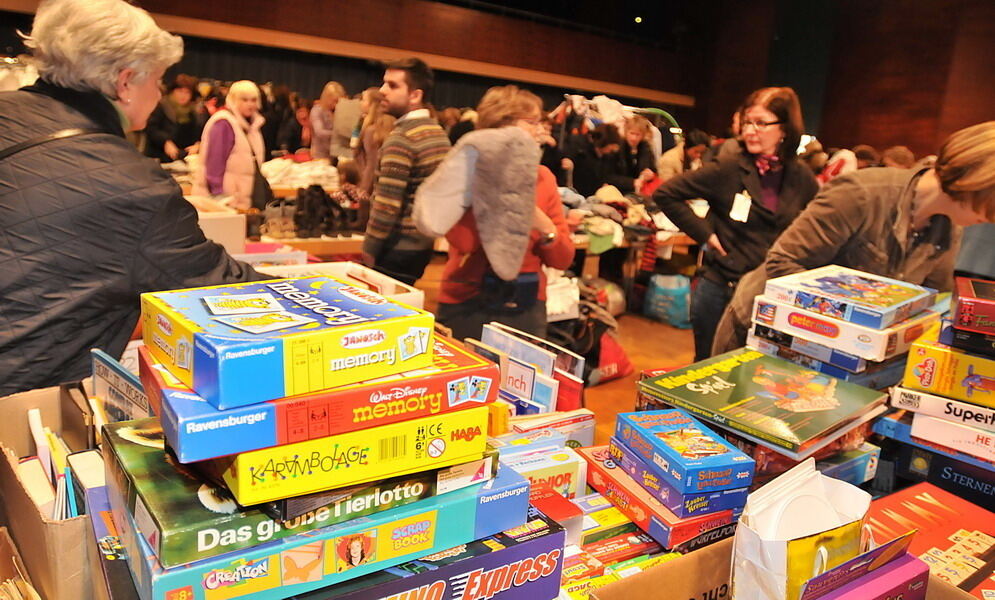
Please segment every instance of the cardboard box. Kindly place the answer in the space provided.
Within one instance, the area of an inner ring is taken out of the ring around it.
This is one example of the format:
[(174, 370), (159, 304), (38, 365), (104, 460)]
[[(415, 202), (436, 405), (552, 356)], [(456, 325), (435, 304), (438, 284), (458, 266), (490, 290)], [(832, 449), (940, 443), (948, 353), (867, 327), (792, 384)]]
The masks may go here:
[(23, 581), (28, 585), (33, 587), (29, 574), (22, 560), (17, 548), (5, 527), (0, 527), (0, 581), (4, 581), (14, 579)]
[(501, 469), (492, 482), (429, 499), (381, 513), (226, 555), (167, 570), (163, 569), (131, 520), (115, 481), (108, 479), (108, 490), (116, 522), (142, 600), (227, 600), (238, 598), (257, 600), (278, 600), (352, 579), (519, 526), (526, 520), (528, 505), (528, 483), (511, 469)]
[[(830, 367), (835, 367), (843, 371), (856, 374), (861, 373), (879, 363), (868, 361), (855, 355), (843, 352), (829, 346), (804, 339), (759, 323), (753, 322), (748, 335), (748, 340), (755, 339), (768, 342), (791, 351), (808, 357)], [(747, 345), (761, 349), (751, 343)]]
[[(168, 568), (229, 553), (410, 504), (469, 485), (438, 489), (432, 477), (401, 481), (397, 478), (343, 491), (343, 499), (329, 506), (323, 506), (300, 518), (278, 522), (257, 507), (239, 508), (225, 489), (201, 481), (195, 474), (169, 460), (162, 448), (149, 444), (146, 440), (162, 432), (153, 420), (107, 425), (104, 429), (103, 455), (108, 476), (113, 477), (131, 517), (138, 523), (140, 532), (163, 566)], [(478, 484), (490, 479), (490, 465), (480, 465), (473, 470)]]
[(590, 543), (583, 546), (586, 551), (605, 565), (610, 566), (637, 556), (654, 554), (661, 551), (661, 547), (652, 537), (640, 531), (634, 531), (617, 535)]
[(748, 487), (754, 474), (755, 462), (702, 423), (681, 409), (617, 414), (615, 439), (641, 457), (652, 471), (681, 493), (724, 490)]
[(588, 462), (588, 483), (605, 496), (641, 529), (648, 534), (664, 548), (669, 549), (692, 540), (700, 535), (733, 522), (733, 511), (729, 510), (688, 518), (681, 519), (651, 496), (624, 471), (616, 467), (609, 457), (607, 446), (578, 449), (578, 453)]
[(496, 366), (459, 348), (452, 340), (435, 338), (432, 367), (378, 379), (226, 410), (217, 409), (176, 378), (151, 356), (147, 348), (140, 349), (140, 364), (143, 381), (149, 397), (160, 415), (167, 440), (181, 462), (185, 463), (294, 443), (460, 410), (493, 402), (497, 396), (498, 371)]
[(538, 600), (555, 598), (560, 584), (563, 562), (563, 535), (557, 524), (530, 509), (529, 520), (526, 525), (440, 552), (338, 585), (297, 596), (297, 600), (364, 600), (379, 599), (402, 600), (441, 600), (445, 598), (472, 600)]
[(637, 526), (620, 510), (615, 506), (609, 503), (606, 507), (585, 513), (583, 521), (583, 529), (581, 533), (580, 542), (582, 546), (593, 544), (602, 540), (618, 536), (637, 532)]
[(989, 461), (995, 462), (995, 433), (970, 426), (922, 414), (914, 414), (911, 433), (913, 437), (939, 444), (948, 448)]
[(431, 363), (434, 317), (425, 311), (414, 309), (365, 290), (325, 277), (308, 277), (142, 294), (143, 338), (152, 355), (174, 375), (217, 408), (224, 409), (335, 387), (428, 367)]
[(452, 413), (418, 419), (287, 445), (244, 453), (212, 461), (237, 501), (245, 506), (452, 465), (481, 458), (486, 450), (487, 406), (482, 406)]
[(258, 271), (282, 278), (298, 278), (319, 275), (335, 278), (346, 282), (363, 286), (378, 294), (409, 306), (420, 309), (424, 309), (424, 292), (416, 287), (408, 285), (363, 265), (354, 262), (340, 261), (341, 262), (312, 263), (305, 265), (291, 265), (263, 267)]
[(829, 345), (842, 351), (873, 361), (883, 361), (908, 351), (914, 341), (931, 325), (940, 319), (940, 313), (925, 311), (916, 316), (894, 324), (884, 329), (876, 329), (806, 311), (785, 303), (778, 302), (759, 295), (754, 302), (753, 321), (817, 343)]
[(865, 441), (859, 448), (852, 450), (838, 453), (817, 462), (815, 467), (823, 474), (858, 486), (874, 478), (880, 461), (881, 448)]
[(944, 324), (940, 336), (940, 342), (966, 352), (978, 354), (991, 358), (995, 358), (995, 334), (983, 334), (958, 328), (950, 325), (949, 321), (944, 320)]
[(931, 327), (914, 343), (910, 352), (902, 386), (976, 404), (990, 408), (995, 408), (995, 359), (967, 353), (942, 344), (938, 340), (942, 324), (938, 323)]
[(893, 600), (898, 597), (904, 600), (925, 600), (929, 574), (926, 564), (913, 556), (907, 554), (886, 565), (868, 573), (857, 579), (827, 594), (820, 596), (820, 600)]
[(965, 277), (956, 277), (957, 299), (954, 309), (954, 324), (961, 329), (985, 335), (995, 335), (995, 281), (969, 278)]
[(245, 252), (246, 238), (246, 216), (229, 209), (222, 212), (203, 212), (198, 209), (198, 220), (205, 237), (223, 246), (229, 254), (240, 254)]
[(874, 433), (911, 446), (940, 454), (986, 471), (995, 473), (995, 463), (959, 451), (939, 444), (911, 436), (913, 415), (905, 411), (899, 411), (887, 415), (875, 421), (872, 428)]
[(836, 265), (828, 265), (818, 268), (767, 280), (763, 294), (770, 299), (823, 315), (876, 329), (882, 329), (916, 314), (930, 307), (935, 302), (937, 294), (936, 290), (913, 284)]
[(17, 545), (35, 587), (47, 599), (92, 600), (93, 589), (88, 560), (87, 540), (92, 534), (88, 516), (81, 516), (61, 521), (52, 521), (48, 515), (41, 514), (16, 475), (19, 457), (35, 455), (36, 451), (27, 424), (27, 411), (33, 408), (39, 408), (44, 423), (54, 431), (60, 433), (74, 451), (85, 449), (76, 443), (89, 437), (76, 405), (70, 398), (69, 386), (47, 388), (20, 393), (0, 399), (3, 417), (0, 421), (0, 499), (0, 509), (4, 514), (11, 536)]
[(566, 534), (566, 544), (571, 545), (580, 545), (584, 526), (584, 514), (576, 504), (555, 491), (546, 484), (531, 484), (530, 501), (531, 505), (562, 526)]
[[(674, 560), (592, 591), (591, 600), (632, 600), (638, 598), (653, 598), (657, 600), (679, 600), (698, 599), (731, 600), (730, 570), (733, 540), (729, 539), (701, 549)], [(931, 576), (926, 596), (927, 600), (971, 600), (972, 596)]]
[(656, 473), (660, 469), (652, 469), (648, 464), (616, 438), (612, 438), (609, 449), (612, 460), (649, 493), (679, 517), (687, 517), (730, 509), (736, 510), (744, 507), (748, 494), (748, 487), (715, 491), (693, 492), (682, 492)]
[(567, 545), (564, 549), (564, 563), (561, 577), (561, 581), (565, 583), (570, 582), (593, 578), (604, 574), (605, 570), (605, 565), (599, 560), (585, 550), (575, 545)]
[(500, 451), (502, 457), (508, 457), (517, 454), (530, 453), (545, 450), (552, 450), (566, 447), (567, 437), (563, 434), (552, 429), (541, 429), (524, 433), (509, 433), (489, 438), (489, 443)]

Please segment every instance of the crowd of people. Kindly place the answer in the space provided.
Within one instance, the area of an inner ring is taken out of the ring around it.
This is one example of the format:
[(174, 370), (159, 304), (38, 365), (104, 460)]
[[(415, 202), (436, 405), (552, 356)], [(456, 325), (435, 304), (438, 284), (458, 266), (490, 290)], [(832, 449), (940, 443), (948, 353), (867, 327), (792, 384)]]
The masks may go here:
[[(719, 139), (695, 129), (675, 138), (639, 114), (604, 123), (572, 123), (546, 112), (538, 96), (512, 85), (491, 87), (473, 110), (432, 108), (433, 72), (417, 58), (387, 63), (380, 84), (354, 95), (332, 80), (313, 102), (282, 86), (242, 81), (209, 89), (185, 74), (159, 88), (163, 73), (182, 57), (182, 39), (160, 29), (146, 12), (121, 0), (53, 0), (41, 5), (27, 41), (41, 76), (32, 86), (0, 95), (0, 228), (6, 240), (0, 261), (13, 266), (1, 281), (0, 396), (87, 375), (90, 347), (120, 355), (136, 323), (141, 292), (263, 279), (261, 275), (205, 238), (173, 178), (126, 139), (128, 133), (145, 131), (145, 154), (166, 163), (197, 155), (196, 193), (228, 196), (236, 208), (258, 207), (268, 189), (259, 167), (271, 156), (287, 153), (340, 164), (343, 184), (338, 195), (360, 204), (364, 262), (402, 281), (415, 284), (431, 259), (435, 238), (446, 237), (450, 247), (439, 298), (438, 319), (461, 337), (479, 334), (481, 324), (496, 319), (543, 337), (546, 331), (544, 266), (566, 270), (574, 257), (570, 218), (562, 200), (567, 188), (582, 196), (626, 197), (632, 211), (660, 210), (704, 250), (691, 301), (696, 359), (742, 343), (751, 302), (766, 278), (834, 263), (948, 290), (961, 227), (995, 220), (995, 120), (951, 134), (935, 156), (917, 160), (907, 148), (826, 150), (812, 140), (800, 149), (805, 130), (801, 103), (792, 88), (770, 87), (753, 91), (735, 112), (730, 135)], [(701, 198), (710, 206), (705, 217), (688, 204)], [(87, 53), (94, 40), (102, 40), (101, 53)]]

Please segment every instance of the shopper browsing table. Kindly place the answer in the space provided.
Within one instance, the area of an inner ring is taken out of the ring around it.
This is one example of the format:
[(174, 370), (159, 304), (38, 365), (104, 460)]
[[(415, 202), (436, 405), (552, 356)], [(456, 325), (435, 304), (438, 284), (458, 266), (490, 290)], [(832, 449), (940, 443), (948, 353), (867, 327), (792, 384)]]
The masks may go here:
[(955, 132), (943, 144), (933, 168), (914, 170), (887, 168), (862, 169), (833, 179), (791, 226), (780, 236), (767, 255), (765, 264), (744, 277), (723, 316), (714, 340), (713, 354), (744, 346), (755, 295), (762, 294), (767, 279), (831, 264), (836, 264), (945, 291), (951, 289), (953, 272), (960, 236), (959, 227), (995, 221), (995, 121), (989, 121)]
[(90, 371), (90, 348), (98, 348), (119, 357), (138, 321), (141, 292), (262, 279), (254, 270), (228, 256), (222, 247), (207, 240), (199, 228), (195, 209), (182, 198), (180, 188), (155, 160), (143, 156), (123, 138), (126, 131), (141, 130), (161, 97), (159, 83), (165, 69), (182, 56), (182, 40), (159, 29), (147, 13), (120, 0), (54, 0), (41, 3), (26, 42), (38, 64), (40, 81), (19, 91), (0, 94), (0, 156), (0, 238), (0, 396), (85, 377)]
[[(670, 179), (655, 192), (654, 199), (674, 224), (707, 249), (691, 298), (691, 315), (695, 344), (695, 361), (709, 357), (716, 326), (741, 277), (761, 263), (770, 246), (814, 197), (818, 187), (810, 169), (796, 158), (795, 152), (804, 128), (799, 100), (792, 88), (763, 88), (752, 93), (745, 101), (741, 119), (742, 152), (710, 162), (701, 168)], [(707, 199), (710, 208), (707, 218), (698, 218), (686, 202), (697, 198)]]
[(541, 100), (532, 93), (512, 85), (489, 88), (479, 104), (477, 130), (463, 136), (443, 163), (418, 189), (413, 218), (421, 231), (435, 237), (445, 236), (450, 247), (439, 295), (438, 320), (452, 330), (455, 338), (479, 337), (483, 325), (495, 320), (544, 338), (547, 326), (544, 265), (565, 270), (573, 261), (574, 249), (553, 174), (540, 164)]

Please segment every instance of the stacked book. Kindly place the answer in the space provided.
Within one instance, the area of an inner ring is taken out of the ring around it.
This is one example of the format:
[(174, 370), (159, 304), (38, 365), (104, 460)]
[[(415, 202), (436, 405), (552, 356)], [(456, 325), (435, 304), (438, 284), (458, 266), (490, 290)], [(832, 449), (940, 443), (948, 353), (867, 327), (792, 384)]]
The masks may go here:
[(915, 479), (925, 479), (940, 487), (982, 504), (992, 503), (995, 480), (995, 319), (995, 283), (979, 279), (957, 278), (958, 297), (954, 303), (952, 321), (937, 323), (915, 342), (909, 355), (902, 384), (892, 388), (891, 405), (905, 412), (893, 414), (876, 424), (875, 431), (898, 442), (898, 466), (900, 475)]
[[(488, 407), (497, 397), (497, 367), (434, 335), (434, 319), (427, 313), (324, 276), (146, 294), (142, 297), (144, 349), (141, 354), (141, 373), (149, 401), (159, 416), (105, 425), (103, 449), (110, 505), (140, 597), (144, 600), (278, 599), (313, 592), (522, 527), (528, 516), (529, 483), (511, 468), (498, 468), (497, 452), (487, 446)], [(554, 545), (562, 531), (548, 524), (537, 536)]]
[(577, 451), (588, 463), (588, 483), (664, 549), (685, 552), (731, 535), (739, 512), (745, 503), (754, 472), (756, 462), (681, 409), (619, 414), (615, 434), (608, 446), (582, 448)]
[(754, 488), (809, 457), (815, 457), (822, 472), (858, 485), (874, 477), (879, 449), (864, 441), (873, 418), (886, 411), (887, 395), (746, 347), (722, 354), (686, 367), (644, 378), (639, 384), (641, 398), (638, 405), (644, 408), (678, 407), (702, 420), (756, 461)]
[(763, 295), (756, 297), (747, 345), (768, 354), (786, 359), (819, 372), (853, 383), (877, 389), (884, 389), (898, 382), (904, 369), (905, 355), (914, 339), (939, 318), (939, 313), (928, 309), (936, 303), (936, 290), (835, 265), (828, 266), (768, 280)]

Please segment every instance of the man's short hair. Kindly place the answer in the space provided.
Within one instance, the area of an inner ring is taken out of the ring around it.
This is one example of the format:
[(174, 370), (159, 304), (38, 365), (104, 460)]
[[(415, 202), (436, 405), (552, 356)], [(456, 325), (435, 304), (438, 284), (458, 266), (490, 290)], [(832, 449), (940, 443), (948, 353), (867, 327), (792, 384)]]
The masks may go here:
[(392, 69), (404, 71), (407, 85), (410, 91), (421, 89), (423, 92), (422, 102), (427, 104), (431, 97), (434, 86), (434, 74), (430, 67), (422, 60), (414, 57), (385, 62), (385, 69)]

